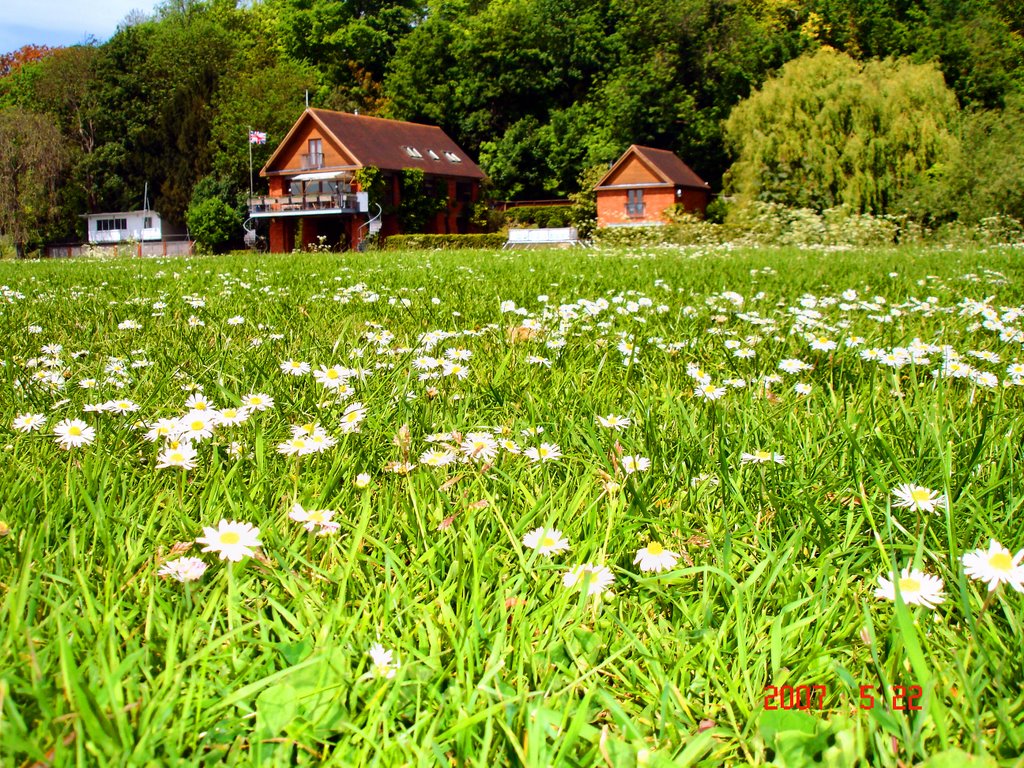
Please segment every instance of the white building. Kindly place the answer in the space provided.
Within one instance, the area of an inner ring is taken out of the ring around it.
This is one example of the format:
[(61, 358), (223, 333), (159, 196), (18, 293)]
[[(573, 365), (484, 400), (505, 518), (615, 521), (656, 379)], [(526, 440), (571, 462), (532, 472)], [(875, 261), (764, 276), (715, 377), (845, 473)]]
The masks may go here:
[(89, 214), (85, 216), (88, 228), (88, 242), (95, 245), (114, 244), (128, 242), (160, 241), (170, 234), (179, 235), (183, 232), (165, 232), (159, 214), (151, 210), (136, 210), (138, 211)]

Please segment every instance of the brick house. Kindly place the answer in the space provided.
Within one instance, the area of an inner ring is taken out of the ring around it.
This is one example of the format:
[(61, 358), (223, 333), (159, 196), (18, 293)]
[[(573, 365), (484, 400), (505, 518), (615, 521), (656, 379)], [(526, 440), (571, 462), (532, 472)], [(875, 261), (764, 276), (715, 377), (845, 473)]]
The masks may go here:
[[(424, 174), (426, 195), (442, 200), (441, 210), (426, 221), (425, 233), (463, 233), (469, 231), (470, 205), (478, 199), (483, 172), (439, 127), (334, 111), (306, 108), (259, 173), (268, 180), (269, 194), (250, 199), (249, 213), (253, 222), (269, 221), (269, 245), (272, 252), (287, 252), (316, 243), (321, 236), (329, 247), (354, 248), (370, 233), (380, 232), (382, 236), (401, 233), (401, 171), (420, 168)], [(376, 200), (357, 182), (357, 170), (375, 168), (381, 172), (383, 191)]]
[(703, 216), (711, 197), (710, 187), (676, 155), (669, 151), (635, 145), (631, 145), (594, 188), (597, 199), (597, 227), (665, 224), (664, 211), (676, 204), (681, 204), (684, 209)]

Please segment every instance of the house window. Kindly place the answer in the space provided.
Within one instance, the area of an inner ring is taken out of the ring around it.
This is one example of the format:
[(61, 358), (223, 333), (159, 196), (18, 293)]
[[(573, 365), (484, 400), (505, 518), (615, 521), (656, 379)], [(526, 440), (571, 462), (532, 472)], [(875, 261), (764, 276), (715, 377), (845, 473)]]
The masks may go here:
[(449, 162), (456, 163), (460, 163), (463, 161), (454, 153), (449, 151), (445, 151), (444, 154), (446, 158)]
[(631, 189), (627, 191), (626, 216), (633, 218), (640, 218), (644, 216), (645, 208), (642, 189)]
[(407, 155), (413, 158), (418, 159), (422, 159), (423, 156), (421, 152), (415, 148), (410, 146), (405, 146), (403, 148)]
[(431, 159), (439, 161), (440, 159), (439, 155), (434, 151), (432, 149), (428, 149), (427, 152), (429, 156)]
[(151, 229), (153, 226), (153, 218), (148, 216), (143, 218), (143, 229)]
[(322, 139), (316, 138), (308, 140), (308, 152), (303, 158), (303, 168), (319, 168), (323, 166), (324, 162), (322, 143)]

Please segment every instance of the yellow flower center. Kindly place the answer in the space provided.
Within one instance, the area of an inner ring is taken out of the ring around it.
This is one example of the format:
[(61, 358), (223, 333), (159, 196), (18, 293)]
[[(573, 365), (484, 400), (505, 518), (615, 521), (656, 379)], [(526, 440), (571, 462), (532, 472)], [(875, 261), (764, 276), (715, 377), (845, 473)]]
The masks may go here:
[(207, 403), (201, 401), (197, 402), (193, 405), (194, 410), (203, 411), (207, 409)]
[(921, 591), (921, 583), (919, 580), (912, 578), (901, 578), (899, 581), (899, 586), (901, 593), (916, 593)]
[(72, 436), (79, 436), (82, 434), (82, 430), (77, 426), (72, 426), (68, 428), (68, 434)]
[(221, 533), (220, 539), (223, 544), (231, 545), (239, 543), (241, 537), (237, 532), (231, 531)]
[(324, 510), (318, 510), (316, 511), (312, 511), (308, 513), (308, 520), (310, 521), (319, 523), (325, 520), (324, 514)]
[(328, 370), (326, 376), (330, 379), (336, 379), (339, 377), (337, 372), (336, 371), (332, 369), (333, 370)]
[(191, 424), (191, 429), (195, 431), (202, 431), (206, 425), (204, 421), (200, 420), (194, 420)]
[(992, 556), (989, 560), (989, 565), (993, 568), (1000, 571), (1007, 572), (1011, 570), (1013, 564), (1011, 554), (1001, 552)]
[(920, 488), (912, 491), (910, 495), (912, 500), (916, 503), (922, 503), (929, 502), (932, 500), (930, 491), (926, 489)]
[(541, 541), (541, 547), (549, 547), (553, 546), (557, 543), (555, 539), (548, 535), (545, 535)]
[(183, 463), (184, 457), (182, 453), (178, 452), (173, 452), (169, 457), (169, 461), (172, 463)]
[(660, 555), (664, 551), (664, 547), (660, 543), (656, 542), (650, 542), (647, 547), (647, 551), (649, 555)]
[(755, 458), (763, 460), (771, 459), (771, 454), (768, 452), (763, 450), (759, 450), (754, 453)]

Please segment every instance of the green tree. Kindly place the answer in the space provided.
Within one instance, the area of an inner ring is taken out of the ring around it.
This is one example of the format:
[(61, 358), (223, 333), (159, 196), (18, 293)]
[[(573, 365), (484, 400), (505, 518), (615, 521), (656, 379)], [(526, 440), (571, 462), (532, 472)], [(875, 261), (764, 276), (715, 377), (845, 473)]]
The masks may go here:
[(394, 55), (399, 43), (421, 19), (422, 7), (414, 0), (279, 0), (276, 4), (278, 25), (283, 50), (291, 60), (313, 67), (320, 73), (323, 85), (320, 102), (328, 108), (358, 109), (374, 112), (381, 108), (381, 84), (389, 61)]
[(190, 234), (203, 251), (215, 251), (239, 234), (242, 222), (237, 210), (224, 200), (218, 197), (209, 197), (194, 202), (189, 207), (186, 214), (186, 220)]
[(447, 208), (447, 186), (442, 182), (440, 186), (430, 186), (423, 170), (414, 168), (406, 168), (399, 173), (400, 196), (401, 204), (398, 211), (403, 230), (409, 232), (422, 232), (433, 216)]
[(6, 77), (0, 79), (0, 102), (19, 106), (28, 111), (46, 115), (61, 133), (65, 168), (58, 182), (49, 223), (44, 234), (48, 238), (70, 238), (83, 227), (79, 214), (86, 210), (92, 210), (95, 202), (95, 181), (88, 158), (98, 147), (95, 64), (100, 51), (95, 45), (81, 45), (65, 48), (49, 49), (45, 55), (19, 66)]
[(23, 110), (18, 107), (0, 108), (0, 233), (13, 240), (18, 258), (24, 257), (28, 245), (41, 241), (43, 230), (51, 218), (59, 180), (65, 161), (65, 150), (60, 132), (48, 116)]
[(884, 213), (890, 210), (906, 189), (956, 151), (959, 143), (949, 126), (955, 126), (958, 113), (956, 99), (934, 65), (917, 65), (904, 60), (873, 61), (861, 64), (846, 55), (827, 48), (785, 64), (780, 73), (733, 110), (725, 126), (726, 136), (736, 158), (725, 179), (727, 190), (742, 202), (762, 201), (821, 210), (845, 204), (855, 212)]
[(1020, 138), (1024, 133), (1024, 96), (1011, 96), (1004, 109), (974, 111), (963, 116), (961, 151), (950, 154), (945, 161), (907, 190), (901, 202), (906, 211), (926, 225), (937, 225), (954, 219), (973, 225), (988, 217), (1004, 214), (1024, 222), (1024, 145)]

